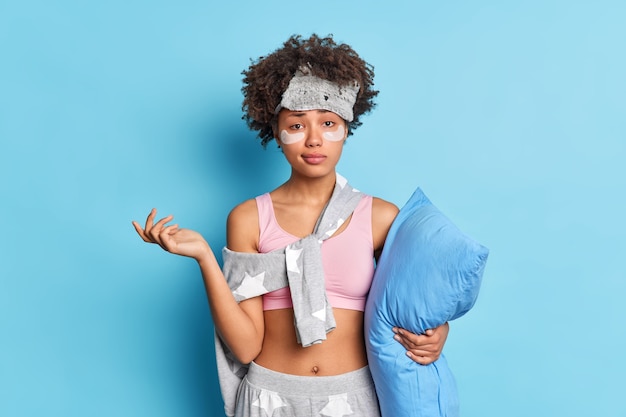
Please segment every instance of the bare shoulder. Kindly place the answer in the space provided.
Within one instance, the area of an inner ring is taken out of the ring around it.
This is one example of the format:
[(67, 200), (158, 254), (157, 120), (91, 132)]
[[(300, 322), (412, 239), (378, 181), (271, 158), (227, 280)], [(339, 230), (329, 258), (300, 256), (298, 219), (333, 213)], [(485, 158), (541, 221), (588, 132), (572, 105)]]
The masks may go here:
[(377, 197), (372, 197), (372, 205), (373, 217), (380, 217), (392, 222), (395, 218), (400, 209), (396, 205), (392, 203)]
[(372, 203), (372, 229), (374, 248), (376, 252), (381, 249), (383, 245), (390, 227), (399, 212), (399, 208), (394, 204), (385, 200), (373, 196)]
[(228, 216), (227, 223), (227, 247), (233, 251), (246, 252), (258, 252), (258, 246), (259, 227), (258, 216), (258, 211), (255, 199), (249, 199), (238, 205), (232, 209)]

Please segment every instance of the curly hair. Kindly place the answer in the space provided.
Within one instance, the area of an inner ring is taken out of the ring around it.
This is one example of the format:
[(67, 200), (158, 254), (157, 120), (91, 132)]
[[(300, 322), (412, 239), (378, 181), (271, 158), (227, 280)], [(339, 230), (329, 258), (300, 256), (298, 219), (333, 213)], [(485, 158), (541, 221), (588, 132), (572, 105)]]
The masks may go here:
[(361, 125), (360, 116), (372, 110), (375, 106), (374, 98), (379, 94), (373, 88), (374, 68), (360, 57), (348, 44), (336, 44), (331, 35), (322, 38), (314, 34), (305, 40), (299, 35), (293, 35), (277, 50), (252, 62), (249, 68), (241, 73), (244, 75), (242, 91), (244, 98), (242, 108), (244, 113), (243, 118), (251, 130), (257, 131), (263, 147), (273, 140), (274, 136), (273, 128), (277, 122), (275, 110), (297, 69), (308, 64), (313, 75), (344, 86), (357, 81), (360, 87), (353, 110), (354, 118), (352, 122), (348, 122), (348, 136)]

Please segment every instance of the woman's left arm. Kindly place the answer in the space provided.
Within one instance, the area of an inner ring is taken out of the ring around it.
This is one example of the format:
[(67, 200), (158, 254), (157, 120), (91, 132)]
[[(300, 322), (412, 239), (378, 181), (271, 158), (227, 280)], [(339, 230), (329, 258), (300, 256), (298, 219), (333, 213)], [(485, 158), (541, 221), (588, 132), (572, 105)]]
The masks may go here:
[[(416, 362), (422, 365), (427, 365), (439, 359), (448, 335), (449, 329), (448, 322), (433, 329), (428, 329), (424, 334), (418, 335), (410, 332), (405, 329), (394, 327), (394, 337), (407, 351), (407, 356)], [(391, 203), (381, 199), (374, 197), (372, 208), (372, 226), (374, 250), (375, 256), (377, 260), (381, 252), (390, 227), (392, 223), (399, 211), (398, 207)]]

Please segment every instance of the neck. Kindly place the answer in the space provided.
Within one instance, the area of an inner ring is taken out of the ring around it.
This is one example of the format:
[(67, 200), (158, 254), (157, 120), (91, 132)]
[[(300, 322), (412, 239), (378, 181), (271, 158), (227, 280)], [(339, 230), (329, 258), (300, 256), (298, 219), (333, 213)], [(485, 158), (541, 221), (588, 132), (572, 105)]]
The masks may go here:
[(317, 178), (305, 178), (292, 174), (290, 178), (284, 183), (282, 187), (285, 193), (293, 197), (297, 197), (301, 201), (307, 201), (312, 203), (310, 204), (322, 203), (326, 203), (331, 197), (336, 181), (336, 175), (333, 171), (333, 173), (323, 177)]

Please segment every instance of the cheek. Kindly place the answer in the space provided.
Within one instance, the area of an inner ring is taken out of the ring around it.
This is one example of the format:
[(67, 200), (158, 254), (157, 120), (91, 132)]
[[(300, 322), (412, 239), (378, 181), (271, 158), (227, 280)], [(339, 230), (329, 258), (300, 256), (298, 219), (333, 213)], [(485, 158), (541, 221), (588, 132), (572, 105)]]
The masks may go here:
[(340, 124), (337, 129), (338, 130), (332, 131), (328, 131), (323, 133), (324, 139), (333, 142), (339, 142), (343, 140), (345, 136), (345, 130), (344, 126)]
[(291, 144), (296, 143), (304, 139), (305, 135), (304, 132), (300, 132), (291, 134), (286, 131), (287, 130), (282, 130), (280, 133), (280, 141), (284, 144)]

